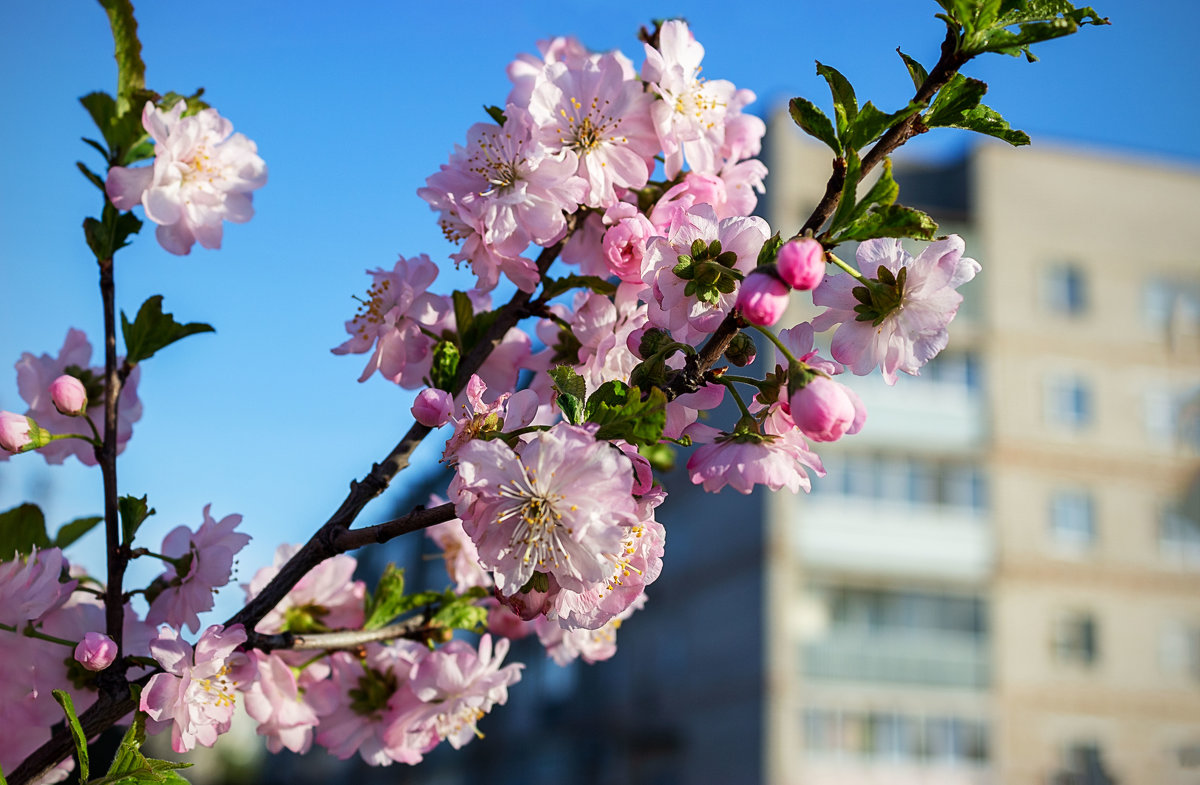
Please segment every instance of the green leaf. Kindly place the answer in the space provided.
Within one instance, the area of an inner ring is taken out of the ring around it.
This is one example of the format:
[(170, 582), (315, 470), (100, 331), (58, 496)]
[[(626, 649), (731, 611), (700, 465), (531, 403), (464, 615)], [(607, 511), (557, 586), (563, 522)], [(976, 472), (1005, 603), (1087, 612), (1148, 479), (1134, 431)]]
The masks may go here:
[(784, 243), (778, 231), (764, 243), (757, 257), (756, 266), (763, 266), (772, 264), (776, 261), (779, 250)]
[(890, 158), (885, 158), (882, 173), (863, 198), (856, 204), (846, 220), (848, 224), (852, 223), (862, 217), (871, 206), (878, 205), (889, 205), (894, 203), (899, 193), (899, 187), (892, 176), (892, 163)]
[(118, 68), (118, 99), (116, 103), (117, 115), (135, 109), (140, 113), (141, 106), (133, 107), (131, 101), (135, 91), (145, 87), (145, 66), (141, 56), (141, 46), (137, 34), (137, 25), (131, 0), (99, 0), (107, 12), (114, 41), (114, 54)]
[(368, 606), (363, 628), (368, 630), (381, 628), (387, 625), (401, 613), (408, 609), (404, 596), (405, 581), (403, 568), (398, 568), (395, 564), (389, 563), (381, 576)]
[(801, 97), (792, 98), (789, 104), (789, 110), (793, 120), (804, 132), (826, 144), (838, 155), (842, 155), (842, 146), (830, 120), (815, 104)]
[(572, 274), (558, 279), (550, 278), (544, 279), (541, 298), (548, 300), (572, 289), (579, 288), (586, 288), (603, 295), (613, 295), (616, 291), (616, 285), (598, 276)]
[(84, 176), (103, 193), (106, 193), (105, 188), (105, 183), (98, 175), (93, 172), (82, 162), (77, 161), (76, 165)]
[(122, 545), (131, 545), (138, 529), (146, 519), (157, 512), (148, 506), (146, 494), (139, 498), (131, 495), (126, 495), (119, 498), (118, 503), (118, 510), (122, 528)]
[[(1030, 50), (1030, 45), (1076, 33), (1082, 25), (1108, 25), (1108, 20), (1099, 16), (1092, 7), (1076, 8), (1072, 3), (1062, 0), (975, 0), (973, 14), (968, 21), (956, 16), (964, 27), (958, 50), (969, 57), (988, 52), (1007, 54), (1013, 56), (1024, 55), (1031, 63), (1037, 59)], [(966, 0), (956, 0), (955, 6), (966, 4)]]
[(572, 424), (578, 424), (582, 422), (584, 417), (584, 403), (586, 396), (586, 381), (568, 365), (559, 365), (549, 371), (555, 389), (558, 393), (556, 400), (566, 419)]
[(675, 450), (673, 445), (662, 443), (647, 445), (642, 445), (638, 447), (639, 452), (651, 465), (654, 470), (661, 472), (668, 472), (674, 469), (675, 463)]
[(848, 223), (857, 203), (857, 187), (861, 178), (861, 162), (854, 148), (847, 148), (846, 153), (846, 171), (840, 200), (832, 218), (828, 231), (832, 233)]
[(479, 341), (483, 340), (499, 315), (499, 311), (484, 311), (474, 315), (469, 326), (465, 331), (460, 329), (459, 334), (462, 349), (464, 353), (469, 352)]
[(181, 324), (175, 321), (173, 314), (162, 312), (162, 295), (154, 295), (143, 303), (133, 324), (128, 321), (124, 312), (121, 313), (122, 329), (125, 343), (127, 363), (135, 364), (151, 357), (159, 350), (190, 335), (206, 332), (216, 332), (212, 326), (204, 323)]
[(77, 519), (63, 525), (57, 533), (53, 545), (61, 549), (65, 548), (77, 540), (97, 525), (103, 520), (103, 516), (90, 516)]
[(949, 124), (953, 127), (974, 131), (1003, 140), (1014, 146), (1030, 145), (1030, 137), (1025, 132), (1011, 128), (999, 113), (986, 105), (980, 104), (969, 111), (956, 122)]
[(961, 74), (955, 74), (947, 84), (939, 90), (922, 122), (929, 127), (952, 125), (966, 112), (980, 103), (988, 88), (986, 84), (979, 80), (966, 77)]
[(449, 340), (443, 340), (436, 343), (432, 356), (430, 372), (430, 378), (433, 388), (448, 391), (453, 389), (457, 379), (457, 372), (460, 359), (460, 352), (458, 346)]
[(897, 52), (903, 60), (916, 89), (920, 89), (928, 77), (928, 73), (924, 67), (918, 62), (897, 48)]
[(849, 126), (858, 115), (858, 106), (855, 93), (850, 83), (842, 74), (832, 67), (825, 65), (817, 61), (817, 73), (825, 78), (830, 88), (833, 100), (836, 124), (839, 139), (843, 139)]
[(131, 725), (120, 744), (106, 775), (102, 778), (93, 781), (87, 785), (117, 785), (122, 782), (131, 785), (186, 785), (187, 780), (175, 773), (175, 770), (189, 767), (193, 764), (146, 758), (141, 751), (146, 739), (145, 726), (146, 714), (137, 710)]
[(925, 240), (932, 240), (937, 234), (937, 224), (925, 213), (915, 209), (893, 204), (877, 206), (856, 221), (852, 223), (835, 239), (836, 243), (864, 240), (883, 237), (908, 237)]
[(498, 125), (503, 126), (506, 122), (506, 117), (502, 108), (492, 105), (484, 105), (484, 109), (490, 118), (495, 121)]
[(661, 441), (666, 418), (666, 396), (659, 388), (652, 388), (648, 397), (643, 402), (639, 389), (617, 381), (610, 381), (601, 386), (588, 401), (587, 421), (601, 425), (596, 435), (596, 439), (613, 439), (620, 438), (634, 445), (651, 445)]
[(139, 232), (143, 224), (132, 212), (120, 212), (110, 203), (106, 202), (100, 220), (90, 217), (84, 219), (83, 226), (86, 242), (98, 261), (112, 258), (116, 251), (128, 245), (128, 237)]
[(87, 783), (89, 776), (89, 766), (87, 740), (75, 711), (72, 698), (66, 691), (56, 689), (51, 692), (53, 696), (63, 709), (75, 746), (79, 768), (80, 783)]
[(10, 561), (14, 554), (28, 555), (35, 546), (40, 549), (50, 547), (51, 543), (46, 533), (44, 515), (37, 505), (26, 503), (0, 514), (0, 561)]
[(871, 102), (867, 102), (861, 109), (844, 136), (845, 147), (858, 150), (873, 142), (890, 128), (920, 111), (923, 107), (921, 103), (913, 102), (904, 108), (892, 113), (885, 113), (876, 108)]
[(471, 328), (474, 318), (474, 308), (467, 293), (456, 290), (452, 292), (452, 301), (456, 322), (456, 326), (460, 336)]
[(462, 629), (471, 631), (480, 630), (486, 623), (488, 613), (486, 608), (475, 604), (470, 595), (458, 596), (448, 593), (442, 605), (433, 615), (431, 620), (433, 624), (453, 629)]

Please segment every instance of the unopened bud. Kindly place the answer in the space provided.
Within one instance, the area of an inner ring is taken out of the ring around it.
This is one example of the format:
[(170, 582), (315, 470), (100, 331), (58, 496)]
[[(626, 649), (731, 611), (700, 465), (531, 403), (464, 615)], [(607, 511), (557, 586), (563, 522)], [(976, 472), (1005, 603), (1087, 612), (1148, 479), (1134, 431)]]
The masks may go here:
[(756, 355), (756, 346), (752, 338), (744, 333), (738, 332), (731, 340), (724, 354), (727, 360), (736, 366), (743, 367), (752, 363)]
[(65, 374), (56, 378), (50, 385), (49, 389), (52, 401), (59, 412), (67, 416), (79, 416), (83, 414), (87, 405), (87, 395), (86, 390), (82, 382), (74, 376)]
[(421, 391), (416, 397), (412, 406), (411, 411), (417, 422), (428, 427), (437, 428), (449, 421), (453, 410), (453, 398), (447, 391), (430, 388)]
[(88, 632), (76, 647), (74, 653), (75, 659), (86, 669), (92, 671), (100, 671), (106, 669), (114, 660), (117, 654), (117, 644), (107, 635), (96, 632)]
[(30, 417), (6, 411), (0, 411), (0, 448), (14, 454), (20, 452), (45, 446), (52, 440), (52, 434), (40, 426)]
[[(661, 328), (652, 327), (644, 330), (637, 342), (635, 353), (644, 360), (652, 357), (673, 341), (669, 332)], [(635, 347), (629, 347), (632, 351)]]
[(806, 291), (814, 288), (823, 280), (825, 268), (824, 250), (820, 243), (810, 237), (791, 241), (782, 246), (779, 250), (776, 263), (777, 270), (783, 281), (796, 290)]
[(787, 307), (789, 290), (786, 284), (774, 275), (763, 272), (755, 272), (746, 277), (738, 294), (736, 305), (745, 319), (752, 324), (763, 326), (773, 325), (783, 314)]

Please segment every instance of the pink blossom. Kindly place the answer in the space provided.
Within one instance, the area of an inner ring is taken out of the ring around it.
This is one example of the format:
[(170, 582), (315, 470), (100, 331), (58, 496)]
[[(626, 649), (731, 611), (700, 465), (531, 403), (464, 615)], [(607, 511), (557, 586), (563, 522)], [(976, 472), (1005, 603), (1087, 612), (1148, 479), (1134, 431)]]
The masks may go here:
[(764, 485), (772, 490), (787, 488), (794, 493), (812, 488), (807, 469), (815, 470), (822, 477), (824, 470), (817, 455), (810, 450), (799, 431), (777, 404), (771, 409), (759, 434), (739, 428), (734, 433), (721, 435), (714, 443), (702, 445), (690, 457), (687, 466), (691, 481), (710, 492), (716, 492), (727, 485), (744, 494), (749, 494), (755, 485)]
[[(518, 258), (531, 243), (548, 247), (562, 237), (567, 229), (564, 213), (574, 213), (587, 190), (585, 181), (574, 174), (579, 165), (571, 149), (554, 154), (532, 136), (533, 126), (525, 109), (509, 104), (503, 126), (486, 123), (474, 124), (468, 131), (466, 147), (456, 147), (449, 164), (426, 180), (428, 186), (417, 191), (431, 206), (469, 228), (499, 258)], [(530, 276), (523, 265), (515, 270), (504, 265), (492, 266), (488, 255), (473, 255), (469, 260), (479, 279), (479, 288), (486, 291), (495, 287), (499, 271), (507, 272), (519, 288), (532, 293), (538, 281), (536, 268)]]
[(540, 618), (536, 623), (539, 640), (551, 658), (560, 666), (566, 666), (579, 657), (590, 664), (609, 659), (616, 654), (616, 634), (622, 623), (636, 611), (644, 607), (646, 596), (642, 594), (620, 614), (598, 629), (592, 630), (584, 628), (566, 629), (550, 619)]
[(230, 581), (235, 556), (251, 539), (249, 535), (233, 531), (243, 518), (236, 513), (217, 521), (209, 515), (211, 505), (205, 505), (203, 512), (203, 521), (195, 533), (185, 526), (178, 526), (164, 538), (160, 552), (186, 566), (186, 571), (181, 575), (174, 564), (168, 564), (162, 576), (167, 586), (151, 603), (146, 618), (152, 624), (166, 623), (176, 628), (189, 627), (194, 634), (201, 626), (197, 613), (211, 610), (214, 606), (213, 594), (216, 588), (226, 584)]
[(253, 682), (242, 687), (247, 713), (258, 723), (257, 734), (266, 737), (267, 749), (276, 754), (285, 748), (300, 755), (307, 752), (311, 745), (314, 731), (319, 721), (316, 711), (305, 700), (304, 691), (328, 675), (329, 668), (321, 663), (308, 666), (298, 677), (289, 663), (282, 655), (251, 651), (248, 656), (255, 662), (256, 676)]
[(108, 636), (102, 633), (94, 632), (88, 632), (76, 647), (74, 651), (74, 658), (86, 669), (90, 671), (100, 671), (105, 669), (115, 660), (118, 649), (116, 643)]
[(53, 404), (60, 413), (70, 417), (80, 416), (86, 408), (87, 402), (87, 394), (84, 386), (76, 377), (64, 374), (55, 379), (50, 385), (49, 390)]
[(390, 744), (401, 743), (402, 739), (421, 738), (429, 734), (439, 740), (445, 739), (457, 750), (479, 734), (476, 722), (496, 705), (503, 705), (507, 700), (507, 687), (519, 681), (523, 665), (516, 663), (501, 667), (509, 646), (509, 640), (502, 638), (493, 645), (491, 636), (486, 634), (481, 637), (478, 650), (461, 640), (453, 640), (422, 659), (413, 669), (410, 683), (413, 693), (420, 703), (411, 704), (401, 711), (384, 739)]
[(31, 553), (25, 556), (17, 556), (11, 561), (0, 562), (0, 624), (22, 629), (27, 621), (35, 621), (52, 609), (59, 606), (66, 601), (75, 585), (75, 581), (59, 582), (66, 565), (61, 549), (53, 548), (39, 550), (35, 548)]
[(526, 620), (495, 598), (485, 598), (484, 603), (488, 608), (487, 627), (491, 634), (512, 640), (523, 638), (535, 632), (535, 625), (533, 621)]
[(872, 295), (878, 313), (862, 314), (854, 310), (860, 303), (852, 291), (865, 285), (849, 274), (827, 275), (813, 293), (814, 304), (828, 308), (813, 320), (813, 327), (820, 332), (837, 325), (832, 344), (832, 356), (859, 375), (868, 374), (878, 365), (887, 384), (895, 384), (898, 371), (918, 376), (921, 367), (944, 348), (948, 341), (948, 327), (963, 299), (956, 289), (973, 278), (981, 268), (975, 260), (962, 256), (965, 246), (960, 236), (951, 235), (929, 245), (915, 258), (906, 252), (898, 239), (876, 239), (863, 242), (857, 250), (857, 266), (868, 277), (876, 275), (878, 268), (883, 267), (898, 281), (894, 286), (874, 281), (867, 283), (894, 299), (901, 279), (904, 284), (894, 305), (879, 307), (877, 294)]
[(810, 439), (821, 442), (836, 441), (844, 435), (857, 433), (865, 422), (866, 412), (857, 394), (849, 388), (823, 375), (814, 374), (806, 384), (789, 395), (789, 413), (797, 427)]
[[(812, 368), (828, 375), (836, 375), (842, 373), (844, 369), (840, 364), (819, 356), (817, 351), (814, 347), (815, 335), (812, 324), (808, 322), (802, 322), (790, 328), (781, 331), (777, 334), (781, 342), (791, 353), (795, 357)], [(777, 363), (785, 368), (790, 360), (780, 352), (777, 352)]]
[(546, 64), (563, 61), (571, 68), (579, 68), (593, 56), (575, 36), (561, 36), (551, 39), (538, 41), (537, 46), (541, 58), (525, 53), (518, 54), (515, 60), (507, 67), (507, 73), (514, 86), (506, 102), (527, 108), (534, 87)]
[(628, 528), (620, 550), (606, 555), (610, 563), (608, 578), (604, 583), (594, 586), (583, 592), (561, 590), (554, 595), (548, 617), (555, 619), (566, 629), (599, 629), (621, 614), (642, 595), (645, 588), (656, 580), (661, 573), (665, 536), (665, 528), (654, 519), (654, 509), (665, 499), (666, 493), (659, 490), (647, 494), (638, 503), (638, 514), (643, 520)]
[(535, 571), (552, 574), (563, 588), (581, 592), (610, 577), (610, 563), (604, 555), (620, 548), (628, 526), (637, 522), (632, 495), (633, 473), (629, 459), (605, 442), (597, 441), (587, 428), (560, 423), (547, 431), (538, 432), (516, 452), (499, 440), (470, 442), (459, 450), (459, 464), (454, 486), (456, 511), (478, 548), (481, 564), (492, 571), (503, 592), (526, 585)]
[(387, 766), (394, 762), (417, 763), (438, 741), (429, 734), (409, 734), (393, 728), (399, 716), (416, 702), (409, 680), (416, 664), (429, 655), (428, 647), (414, 641), (394, 640), (385, 645), (367, 643), (365, 660), (343, 651), (330, 656), (331, 678), (312, 685), (306, 696), (321, 720), (315, 740), (340, 760), (349, 758), (356, 752), (370, 765)]
[(627, 202), (617, 202), (604, 212), (604, 223), (609, 226), (602, 239), (603, 255), (608, 273), (618, 276), (622, 281), (642, 284), (641, 272), (642, 263), (648, 239), (656, 233), (655, 227), (646, 216), (639, 212), (636, 206)]
[[(80, 433), (80, 422), (74, 418), (61, 414), (55, 406), (50, 391), (51, 383), (71, 369), (76, 373), (85, 373), (98, 380), (103, 379), (104, 371), (102, 367), (90, 367), (92, 348), (84, 332), (71, 328), (57, 357), (24, 353), (16, 364), (18, 389), (29, 408), (26, 414), (51, 433)], [(141, 371), (141, 365), (134, 367), (122, 386), (118, 407), (117, 448), (119, 454), (131, 437), (133, 424), (142, 416), (142, 406), (136, 393)], [(86, 465), (97, 465), (94, 448), (90, 443), (79, 439), (59, 439), (39, 448), (38, 452), (52, 465), (62, 464), (68, 456), (73, 455)], [(104, 400), (102, 395), (90, 402), (94, 411), (104, 411)], [(103, 417), (95, 423), (102, 436), (104, 432)]]
[[(455, 592), (462, 593), (473, 587), (489, 587), (493, 584), (490, 576), (480, 565), (475, 544), (466, 533), (461, 519), (455, 518), (426, 529), (426, 536), (433, 540), (442, 550), (447, 572), (451, 580), (455, 582)], [(440, 505), (446, 501), (434, 495), (429, 502), (431, 506)]]
[(621, 284), (613, 297), (588, 292), (576, 298), (576, 311), (570, 318), (574, 334), (580, 344), (575, 365), (578, 371), (584, 378), (588, 391), (594, 391), (606, 382), (615, 380), (626, 381), (640, 359), (628, 349), (628, 336), (646, 324), (646, 307), (638, 303), (637, 296), (640, 287), (630, 284)]
[(665, 171), (667, 178), (674, 178), (682, 168), (685, 158), (692, 171), (711, 174), (720, 168), (720, 152), (724, 142), (725, 116), (735, 89), (731, 82), (723, 80), (703, 80), (699, 75), (705, 48), (693, 37), (685, 22), (671, 19), (659, 28), (659, 48), (645, 44), (646, 57), (642, 69), (642, 77), (649, 85), (650, 92), (660, 98), (651, 108), (655, 128), (665, 156)]
[[(275, 633), (287, 630), (295, 632), (316, 632), (360, 627), (363, 621), (366, 589), (365, 583), (352, 579), (358, 562), (350, 555), (339, 554), (323, 561), (304, 575), (279, 603), (260, 620), (255, 628), (258, 632)], [(249, 583), (243, 585), (247, 601), (258, 595), (302, 547), (298, 545), (281, 544), (276, 549), (272, 566), (260, 568)]]
[(463, 416), (456, 419), (454, 432), (447, 441), (442, 458), (446, 463), (455, 460), (459, 451), (463, 446), (483, 433), (496, 432), (503, 430), (515, 430), (529, 424), (536, 412), (536, 395), (528, 390), (512, 394), (505, 392), (498, 396), (490, 403), (485, 403), (488, 386), (478, 375), (473, 374), (464, 391), (467, 402), (461, 405)]
[(154, 675), (141, 694), (139, 708), (148, 714), (147, 731), (155, 735), (170, 726), (172, 747), (178, 753), (190, 751), (198, 744), (209, 747), (230, 728), (236, 700), (235, 690), (254, 677), (254, 661), (234, 650), (248, 639), (241, 624), (225, 628), (213, 624), (202, 634), (195, 647), (180, 639), (174, 629), (164, 625), (150, 645), (151, 654), (165, 672)]
[(437, 428), (447, 423), (451, 418), (453, 410), (453, 398), (448, 392), (432, 388), (427, 388), (416, 395), (411, 411), (415, 420), (419, 423), (431, 428)]
[(409, 259), (400, 256), (391, 272), (379, 268), (368, 272), (373, 282), (355, 317), (344, 325), (351, 338), (331, 351), (338, 355), (373, 352), (359, 380), (363, 382), (377, 371), (385, 378), (408, 389), (415, 389), (423, 384), (422, 378), (428, 374), (434, 341), (423, 333), (422, 329), (431, 329), (450, 310), (442, 297), (426, 292), (438, 273), (437, 268), (425, 254)]
[(252, 192), (266, 184), (267, 170), (253, 142), (240, 133), (234, 134), (232, 124), (211, 107), (184, 118), (185, 102), (181, 100), (164, 112), (147, 101), (142, 114), (142, 123), (155, 142), (155, 159), (152, 166), (135, 168), (113, 167), (109, 172), (105, 190), (114, 206), (121, 210), (129, 210), (139, 203), (145, 208), (146, 217), (158, 224), (155, 236), (164, 249), (179, 255), (188, 254), (196, 240), (205, 248), (213, 249), (221, 247), (224, 220), (240, 223), (253, 217)]
[[(731, 270), (746, 276), (754, 269), (759, 251), (770, 234), (766, 222), (759, 217), (735, 217), (718, 221), (711, 206), (700, 204), (681, 215), (666, 237), (655, 237), (650, 240), (643, 263), (643, 279), (652, 286), (652, 297), (648, 310), (649, 321), (654, 325), (668, 329), (677, 340), (690, 343), (696, 342), (713, 330), (733, 307), (736, 300), (735, 288), (725, 292), (712, 288), (713, 302), (703, 301), (697, 294), (685, 294), (692, 280), (682, 278), (674, 271), (681, 255), (691, 255), (697, 241), (713, 249), (713, 241), (719, 241), (721, 254), (730, 253), (734, 255)], [(717, 264), (715, 260), (705, 260), (706, 265)]]
[(6, 451), (15, 454), (33, 446), (34, 439), (30, 432), (36, 427), (27, 416), (5, 411), (0, 411), (0, 447)]
[(626, 70), (627, 63), (610, 53), (571, 66), (561, 61), (547, 64), (533, 89), (529, 104), (530, 114), (538, 127), (536, 137), (552, 151), (573, 152), (578, 158), (577, 174), (587, 180), (588, 190), (584, 204), (598, 208), (608, 207), (619, 199), (617, 189), (641, 188), (648, 180), (658, 145), (649, 115), (650, 96), (643, 92), (642, 82)]
[(784, 281), (794, 289), (804, 291), (814, 289), (821, 281), (825, 273), (824, 250), (820, 243), (808, 237), (797, 240), (793, 240), (786, 243), (779, 249), (776, 263), (779, 274)]
[(756, 272), (751, 274), (742, 282), (735, 305), (747, 321), (754, 325), (767, 326), (775, 324), (783, 314), (787, 307), (789, 298), (789, 288), (773, 274)]

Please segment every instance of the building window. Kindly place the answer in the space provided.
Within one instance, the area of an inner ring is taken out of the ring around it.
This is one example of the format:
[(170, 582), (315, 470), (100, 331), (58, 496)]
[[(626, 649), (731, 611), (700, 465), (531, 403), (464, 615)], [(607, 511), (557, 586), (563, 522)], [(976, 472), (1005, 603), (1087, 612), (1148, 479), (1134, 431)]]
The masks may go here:
[(1200, 521), (1176, 510), (1166, 509), (1159, 519), (1159, 542), (1160, 554), (1166, 559), (1182, 565), (1200, 565)]
[(1078, 317), (1088, 309), (1088, 295), (1085, 276), (1081, 268), (1075, 264), (1057, 264), (1046, 268), (1044, 274), (1044, 295), (1046, 308), (1052, 312)]
[(1071, 490), (1053, 492), (1050, 501), (1050, 534), (1055, 545), (1068, 549), (1083, 550), (1090, 548), (1095, 542), (1096, 532), (1094, 503), (1090, 494), (1084, 491)]
[(805, 747), (809, 755), (819, 758), (833, 758), (926, 764), (986, 764), (989, 758), (987, 723), (980, 719), (957, 716), (924, 716), (899, 712), (874, 712), (817, 708), (808, 708), (804, 712)]
[(1116, 785), (1116, 781), (1105, 764), (1103, 752), (1100, 746), (1094, 742), (1072, 743), (1063, 749), (1063, 762), (1061, 768), (1053, 774), (1050, 780), (1051, 785)]
[(1200, 681), (1200, 625), (1192, 624), (1180, 621), (1173, 621), (1165, 624), (1160, 635), (1159, 658), (1160, 666), (1164, 673), (1173, 676), (1183, 676)]
[(1148, 280), (1143, 284), (1142, 299), (1142, 321), (1150, 331), (1162, 337), (1172, 339), (1200, 335), (1200, 282), (1156, 277)]
[(1055, 658), (1059, 663), (1089, 666), (1095, 663), (1098, 658), (1097, 626), (1094, 617), (1088, 612), (1072, 612), (1059, 617), (1055, 624), (1053, 643)]
[(1183, 447), (1200, 451), (1200, 387), (1173, 391), (1161, 385), (1145, 391), (1143, 405), (1144, 425), (1149, 439), (1160, 447), (1170, 448)]
[(1093, 407), (1091, 391), (1085, 380), (1078, 377), (1052, 377), (1047, 381), (1045, 396), (1045, 419), (1047, 424), (1077, 428), (1087, 425), (1093, 420)]

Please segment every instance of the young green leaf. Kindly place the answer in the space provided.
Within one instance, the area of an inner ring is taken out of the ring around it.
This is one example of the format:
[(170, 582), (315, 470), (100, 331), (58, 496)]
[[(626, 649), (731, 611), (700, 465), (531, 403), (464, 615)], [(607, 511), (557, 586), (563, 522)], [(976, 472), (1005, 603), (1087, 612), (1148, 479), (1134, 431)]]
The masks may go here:
[(366, 612), (366, 620), (362, 628), (369, 630), (382, 628), (407, 609), (404, 594), (405, 581), (403, 569), (389, 563), (379, 580)]
[(189, 767), (193, 764), (165, 760), (149, 759), (140, 751), (146, 740), (145, 726), (146, 714), (139, 711), (134, 713), (134, 719), (121, 742), (106, 775), (93, 781), (87, 785), (187, 785), (187, 780), (176, 774), (175, 770)]
[(817, 73), (825, 78), (830, 88), (833, 100), (836, 124), (839, 139), (843, 140), (850, 123), (858, 116), (858, 105), (854, 90), (849, 81), (833, 67), (825, 65), (817, 61)]
[(897, 52), (903, 60), (916, 89), (920, 89), (928, 77), (928, 72), (920, 63), (897, 48)]
[(779, 250), (783, 244), (780, 232), (777, 232), (765, 242), (759, 252), (756, 263), (759, 267), (775, 263)]
[(589, 410), (587, 421), (601, 425), (596, 435), (596, 439), (612, 439), (621, 438), (634, 445), (651, 445), (661, 440), (666, 420), (666, 398), (661, 389), (653, 388), (643, 402), (639, 389), (629, 387), (620, 382), (609, 382), (602, 386), (588, 403)]
[(216, 332), (212, 326), (204, 323), (181, 324), (175, 321), (173, 314), (162, 312), (162, 295), (154, 295), (146, 300), (141, 306), (134, 322), (130, 323), (122, 310), (121, 316), (122, 328), (126, 349), (126, 361), (135, 364), (151, 357), (159, 350), (190, 335), (206, 332)]
[(603, 295), (610, 295), (616, 292), (616, 285), (599, 276), (570, 274), (562, 278), (546, 278), (543, 282), (542, 298), (547, 300), (576, 288), (586, 288)]
[(67, 724), (74, 742), (79, 768), (80, 783), (87, 783), (89, 778), (89, 766), (87, 740), (74, 708), (73, 701), (69, 693), (56, 689), (51, 691), (54, 698), (64, 710)]
[(100, 177), (89, 169), (83, 162), (77, 161), (76, 166), (87, 179), (103, 193), (105, 192), (105, 183)]
[(871, 102), (866, 102), (850, 125), (844, 136), (845, 147), (859, 150), (877, 139), (890, 128), (920, 111), (924, 107), (919, 103), (913, 102), (902, 109), (892, 113), (885, 113), (877, 109)]
[(456, 381), (460, 354), (458, 346), (450, 340), (442, 340), (435, 345), (432, 355), (430, 371), (430, 380), (434, 388), (447, 391), (452, 390)]
[(59, 530), (53, 543), (54, 547), (65, 548), (77, 540), (97, 525), (103, 520), (102, 516), (90, 516), (77, 519), (63, 525)]
[(857, 187), (861, 178), (861, 161), (854, 148), (847, 148), (845, 157), (846, 163), (846, 172), (840, 199), (836, 210), (830, 221), (829, 232), (833, 233), (848, 223), (856, 205), (857, 193)]
[(1001, 115), (993, 109), (983, 104), (979, 104), (967, 112), (955, 122), (948, 125), (977, 132), (1000, 139), (1014, 146), (1030, 145), (1030, 137), (1025, 132), (1011, 128)]
[(0, 513), (0, 560), (10, 560), (15, 552), (27, 556), (34, 547), (41, 548), (50, 547), (50, 541), (46, 533), (44, 515), (38, 506), (29, 502)]
[(566, 419), (573, 424), (578, 424), (582, 422), (584, 417), (584, 402), (586, 398), (586, 381), (568, 365), (559, 365), (549, 371), (555, 389), (558, 393), (556, 400)]
[(829, 146), (839, 157), (842, 153), (842, 146), (830, 120), (815, 104), (801, 97), (792, 98), (789, 104), (789, 111), (794, 122), (806, 133)]
[(937, 225), (932, 218), (922, 211), (894, 204), (877, 206), (863, 216), (846, 227), (844, 231), (835, 238), (835, 243), (864, 240), (883, 237), (908, 237), (925, 240), (932, 240), (937, 234)]
[(474, 309), (469, 297), (465, 292), (456, 290), (452, 292), (452, 301), (456, 322), (456, 326), (460, 336), (466, 332), (471, 328), (474, 318)]
[(112, 258), (116, 251), (128, 245), (128, 237), (139, 232), (143, 224), (132, 212), (120, 212), (110, 203), (106, 202), (100, 220), (90, 217), (84, 219), (83, 226), (86, 242), (98, 261)]
[(484, 110), (492, 120), (502, 127), (506, 122), (506, 117), (502, 108), (492, 105), (484, 105)]
[(453, 629), (462, 629), (470, 631), (481, 631), (486, 623), (488, 613), (486, 608), (475, 604), (473, 599), (469, 596), (458, 596), (448, 591), (441, 606), (432, 616), (431, 622), (436, 625)]
[(966, 77), (961, 74), (955, 74), (947, 84), (939, 90), (929, 110), (921, 120), (928, 127), (952, 125), (965, 113), (980, 103), (988, 88), (984, 82)]
[(138, 529), (146, 519), (157, 513), (154, 509), (148, 507), (146, 494), (139, 498), (131, 495), (126, 495), (119, 498), (118, 503), (119, 516), (121, 520), (122, 534), (122, 544), (131, 545)]
[(892, 205), (898, 196), (899, 188), (892, 175), (892, 164), (890, 158), (885, 158), (881, 175), (868, 191), (866, 195), (854, 206), (847, 219), (847, 223), (852, 223), (862, 217), (870, 207), (877, 205)]

